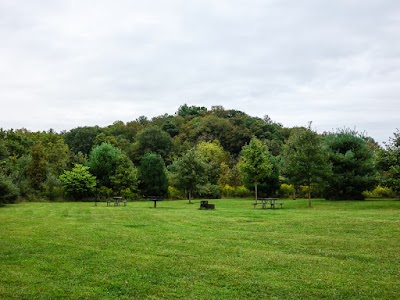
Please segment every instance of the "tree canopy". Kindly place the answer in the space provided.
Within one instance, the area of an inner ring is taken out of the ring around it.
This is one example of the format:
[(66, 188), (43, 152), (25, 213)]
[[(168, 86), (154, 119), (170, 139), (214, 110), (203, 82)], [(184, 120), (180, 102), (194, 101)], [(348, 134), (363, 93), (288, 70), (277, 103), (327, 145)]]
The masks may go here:
[(64, 187), (66, 194), (76, 200), (84, 198), (94, 194), (96, 183), (96, 179), (89, 171), (89, 167), (78, 164), (76, 164), (71, 171), (64, 171), (64, 173), (60, 176), (60, 180)]
[[(93, 126), (84, 126), (58, 133), (51, 129), (41, 132), (32, 132), (26, 129), (0, 129), (0, 172), (4, 188), (3, 199), (6, 194), (20, 197), (56, 199), (62, 199), (61, 175), (79, 165), (90, 167), (87, 171), (97, 179), (96, 193), (106, 196), (121, 195), (128, 197), (139, 197), (149, 192), (140, 170), (144, 157), (150, 153), (157, 154), (164, 164), (164, 172), (173, 195), (182, 198), (184, 194), (191, 197), (249, 196), (249, 189), (263, 196), (274, 196), (279, 188), (282, 196), (284, 191), (296, 189), (302, 197), (308, 191), (308, 196), (324, 196), (330, 199), (360, 199), (379, 186), (386, 191), (385, 195), (400, 194), (399, 139), (400, 133), (396, 132), (384, 149), (371, 138), (346, 130), (330, 133), (318, 134), (308, 128), (287, 128), (273, 121), (266, 113), (264, 118), (251, 116), (241, 111), (230, 109), (217, 105), (210, 108), (184, 104), (173, 114), (164, 114), (150, 118), (143, 116), (127, 122), (117, 121), (105, 127)], [(170, 171), (165, 173), (165, 167)]]
[(327, 178), (325, 183), (324, 194), (327, 199), (338, 200), (345, 200), (349, 199), (360, 200), (364, 199), (363, 191), (371, 189), (376, 185), (376, 169), (374, 163), (374, 156), (373, 151), (369, 148), (365, 139), (356, 132), (347, 129), (334, 133), (327, 134), (324, 138), (324, 141), (328, 155), (328, 159), (332, 167), (332, 174)]
[(172, 184), (177, 187), (185, 191), (190, 203), (193, 194), (201, 185), (205, 185), (208, 181), (208, 176), (207, 172), (208, 168), (207, 164), (204, 158), (195, 151), (195, 149), (191, 149), (184, 153), (180, 158), (176, 159), (172, 165), (171, 164), (170, 170), (173, 175), (172, 180)]
[(399, 196), (400, 194), (400, 131), (397, 130), (386, 145), (386, 149), (382, 149), (378, 154), (378, 159), (377, 159), (380, 171), (382, 172), (382, 184), (389, 187)]
[(144, 196), (144, 197), (155, 196), (166, 197), (168, 190), (168, 179), (164, 162), (162, 158), (159, 154), (149, 152), (144, 155), (139, 168), (139, 177), (141, 190)]
[(269, 152), (267, 147), (257, 138), (253, 137), (248, 145), (244, 146), (240, 154), (240, 160), (238, 166), (238, 168), (243, 177), (243, 181), (253, 184), (255, 189), (255, 198), (258, 199), (258, 185), (263, 182), (266, 178), (270, 177), (273, 173), (274, 164), (272, 156)]
[(149, 152), (156, 153), (158, 154), (165, 160), (168, 156), (172, 148), (172, 141), (170, 135), (157, 126), (153, 126), (146, 128), (138, 134), (137, 138), (138, 144), (138, 153), (140, 157)]
[(300, 127), (302, 128), (296, 128), (292, 131), (290, 136), (285, 145), (283, 155), (283, 174), (288, 177), (290, 182), (297, 186), (304, 185), (308, 186), (308, 193), (309, 205), (311, 208), (311, 186), (315, 184), (322, 184), (330, 173), (331, 169), (327, 158), (326, 150), (322, 147), (321, 138), (317, 133), (308, 128)]
[(104, 143), (94, 148), (91, 152), (89, 156), (88, 165), (92, 174), (96, 176), (99, 187), (104, 186), (110, 188), (112, 187), (111, 178), (115, 173), (118, 158), (121, 154), (121, 150), (107, 143)]

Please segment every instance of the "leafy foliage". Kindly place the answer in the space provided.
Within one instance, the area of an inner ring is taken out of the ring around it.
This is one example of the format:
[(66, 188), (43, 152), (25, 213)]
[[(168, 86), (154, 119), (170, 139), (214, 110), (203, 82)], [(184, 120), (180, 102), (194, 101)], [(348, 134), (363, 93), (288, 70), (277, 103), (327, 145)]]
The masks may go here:
[(198, 190), (201, 186), (205, 185), (208, 181), (208, 176), (207, 172), (208, 168), (207, 164), (204, 158), (197, 153), (194, 149), (189, 149), (184, 155), (179, 158), (171, 165), (170, 170), (172, 174), (172, 185), (186, 192), (190, 202), (194, 192)]
[(49, 173), (47, 177), (45, 182), (43, 184), (43, 195), (48, 199), (52, 201), (56, 200), (57, 198), (61, 198), (63, 195), (62, 183), (61, 182), (57, 176), (51, 173)]
[[(308, 198), (311, 199), (311, 186), (314, 184), (320, 184), (329, 176), (331, 168), (328, 162), (326, 152), (322, 145), (320, 136), (309, 128), (296, 128), (288, 139), (284, 148), (283, 159), (283, 172), (295, 186), (305, 185), (308, 186)], [(311, 206), (311, 200), (309, 200), (309, 206)]]
[[(389, 145), (384, 150), (370, 137), (358, 136), (366, 142), (367, 146), (374, 156), (370, 159), (359, 158), (353, 148), (341, 158), (336, 157), (342, 150), (321, 150), (322, 146), (329, 149), (327, 141), (320, 146), (321, 136), (304, 128), (285, 128), (280, 124), (273, 121), (267, 115), (263, 118), (249, 116), (245, 113), (237, 110), (225, 109), (221, 106), (212, 106), (210, 110), (204, 107), (183, 104), (174, 115), (164, 114), (150, 119), (144, 116), (128, 122), (117, 121), (107, 127), (91, 126), (79, 127), (66, 132), (57, 133), (51, 129), (46, 132), (31, 132), (25, 129), (9, 130), (0, 129), (0, 172), (14, 184), (22, 197), (45, 197), (56, 200), (60, 192), (58, 177), (66, 170), (71, 170), (75, 164), (90, 166), (90, 171), (96, 176), (103, 195), (121, 194), (131, 197), (140, 194), (143, 183), (138, 186), (139, 175), (135, 165), (139, 165), (146, 153), (158, 153), (171, 172), (169, 180), (171, 187), (181, 191), (173, 190), (173, 194), (182, 197), (181, 192), (194, 196), (213, 197), (221, 193), (225, 195), (246, 195), (250, 189), (256, 189), (260, 195), (274, 195), (282, 182), (296, 184), (296, 190), (311, 191), (316, 195), (321, 196), (326, 166), (337, 160), (335, 172), (340, 173), (344, 169), (349, 170), (353, 168), (350, 162), (365, 161), (364, 169), (375, 169), (374, 160), (378, 163), (380, 174), (380, 185), (400, 195), (399, 138), (399, 132), (395, 133)], [(357, 172), (330, 178), (329, 187), (340, 186), (343, 191), (329, 195), (329, 189), (323, 190), (329, 198), (346, 193), (346, 198), (356, 196), (361, 198), (359, 190), (372, 190), (374, 186), (374, 175), (361, 175)], [(204, 162), (204, 167), (194, 175), (180, 173), (184, 178), (180, 179), (176, 170), (181, 160), (190, 149), (194, 149), (198, 158)], [(257, 138), (264, 150), (254, 154), (253, 159), (262, 175), (253, 173), (250, 169), (246, 169), (244, 155), (253, 138)], [(354, 188), (357, 192), (350, 192), (344, 187), (345, 183), (354, 184), (347, 178), (357, 179)], [(197, 182), (188, 189), (188, 181)], [(186, 180), (189, 175), (198, 179)], [(242, 193), (237, 191), (244, 185)], [(359, 184), (363, 181), (369, 184)], [(268, 162), (265, 166), (262, 161)]]
[(29, 177), (32, 187), (37, 190), (42, 190), (42, 183), (46, 180), (47, 167), (47, 163), (45, 157), (45, 149), (42, 143), (36, 143), (32, 148), (31, 155), (31, 159), (27, 167), (27, 173)]
[(218, 140), (214, 140), (213, 142), (201, 142), (196, 146), (195, 150), (197, 154), (203, 158), (208, 165), (208, 178), (210, 182), (215, 185), (217, 184), (220, 177), (223, 169), (223, 165), (228, 163), (228, 159), (229, 157), (227, 153), (220, 144)]
[(113, 188), (114, 192), (115, 192), (119, 195), (126, 194), (130, 194), (137, 192), (138, 184), (138, 171), (137, 169), (127, 155), (122, 152), (117, 158), (115, 171), (114, 175), (111, 175), (110, 178)]
[(0, 173), (0, 204), (9, 203), (13, 203), (17, 199), (19, 195), (19, 191), (18, 187), (14, 184), (10, 178)]
[(287, 198), (292, 197), (294, 195), (295, 191), (295, 189), (293, 185), (289, 185), (289, 184), (284, 183), (280, 185), (279, 193), (280, 197)]
[(258, 185), (274, 175), (274, 160), (272, 156), (268, 151), (268, 149), (257, 137), (253, 137), (248, 145), (244, 146), (241, 152), (240, 156), (240, 160), (238, 164), (238, 168), (240, 172), (243, 177), (244, 182), (249, 184), (253, 184), (255, 188), (255, 196), (257, 200), (258, 194), (257, 189)]
[(96, 179), (89, 171), (89, 167), (78, 164), (77, 163), (71, 171), (65, 171), (59, 178), (62, 183), (64, 188), (67, 195), (75, 199), (82, 199), (94, 194), (96, 183)]
[(364, 191), (363, 194), (366, 198), (394, 198), (395, 196), (395, 195), (392, 189), (388, 187), (384, 187), (379, 185), (370, 191)]
[(105, 186), (111, 188), (112, 185), (111, 178), (115, 173), (117, 165), (118, 158), (121, 153), (121, 151), (112, 145), (107, 143), (104, 143), (99, 146), (95, 147), (91, 152), (89, 156), (88, 165), (92, 174), (96, 176), (99, 186)]
[(351, 199), (360, 200), (364, 199), (363, 191), (368, 190), (374, 187), (376, 183), (376, 168), (375, 170), (373, 151), (369, 148), (365, 139), (356, 132), (347, 130), (343, 130), (336, 133), (327, 134), (323, 140), (327, 148), (328, 157), (329, 161), (332, 165), (332, 175), (326, 179), (326, 186), (324, 190), (324, 194), (327, 199), (338, 200), (342, 200)]
[(170, 135), (166, 132), (156, 126), (153, 126), (146, 128), (138, 134), (137, 138), (138, 144), (138, 150), (140, 157), (149, 152), (150, 152), (159, 154), (163, 159), (167, 158), (172, 148), (172, 141)]
[[(276, 158), (269, 153), (270, 155), (269, 157), (272, 168), (270, 173), (266, 174), (266, 176), (262, 178), (262, 179), (258, 186), (258, 192), (260, 196), (267, 197), (276, 197), (279, 189), (280, 189), (280, 183), (279, 176), (280, 170)], [(246, 187), (251, 188), (251, 187), (248, 182)]]
[(159, 154), (155, 153), (146, 153), (143, 158), (139, 170), (139, 175), (140, 187), (142, 192), (145, 197), (152, 196), (161, 196), (166, 197), (168, 190), (168, 179), (164, 162), (162, 158)]
[(86, 126), (84, 127), (79, 127), (75, 128), (64, 134), (64, 139), (65, 141), (73, 152), (76, 153), (80, 152), (84, 154), (89, 155), (92, 149), (97, 135), (101, 133), (101, 129), (97, 126), (90, 127)]
[(180, 106), (177, 113), (179, 116), (186, 117), (191, 117), (204, 115), (207, 112), (207, 108), (205, 107), (191, 106), (187, 106), (189, 105), (185, 104), (181, 106)]
[(400, 131), (398, 130), (394, 134), (394, 135), (386, 146), (386, 150), (381, 150), (378, 155), (378, 165), (383, 174), (383, 184), (390, 188), (400, 197)]

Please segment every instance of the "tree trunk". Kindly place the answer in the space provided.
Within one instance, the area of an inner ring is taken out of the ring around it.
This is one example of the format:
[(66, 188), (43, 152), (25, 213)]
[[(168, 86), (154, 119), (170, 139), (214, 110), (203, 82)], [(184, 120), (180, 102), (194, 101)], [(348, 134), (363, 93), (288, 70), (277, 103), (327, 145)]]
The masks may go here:
[(255, 183), (255, 199), (257, 202), (258, 198), (258, 183)]
[(308, 183), (308, 207), (311, 207), (311, 183), (309, 178)]
[(191, 199), (191, 191), (190, 189), (188, 194), (189, 196), (189, 204), (192, 204)]

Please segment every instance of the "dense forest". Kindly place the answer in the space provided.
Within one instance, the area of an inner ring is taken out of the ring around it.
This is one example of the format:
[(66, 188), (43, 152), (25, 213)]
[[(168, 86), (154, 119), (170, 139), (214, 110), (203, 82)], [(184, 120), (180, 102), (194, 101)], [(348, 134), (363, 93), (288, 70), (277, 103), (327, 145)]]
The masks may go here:
[(46, 132), (32, 132), (25, 129), (0, 129), (0, 203), (12, 203), (19, 200), (35, 201), (42, 200), (56, 201), (67, 200), (98, 200), (117, 195), (133, 199), (141, 199), (151, 196), (167, 197), (176, 199), (235, 197), (253, 197), (256, 190), (256, 196), (303, 197), (322, 197), (333, 200), (342, 199), (360, 200), (369, 197), (398, 197), (400, 190), (400, 132), (396, 131), (384, 147), (379, 146), (372, 138), (345, 128), (317, 135), (311, 126), (287, 128), (273, 121), (267, 115), (263, 118), (253, 117), (236, 110), (228, 110), (220, 106), (215, 106), (210, 109), (185, 104), (173, 115), (166, 114), (149, 119), (145, 115), (127, 123), (117, 121), (107, 127), (91, 126), (80, 127), (58, 133), (51, 129)]

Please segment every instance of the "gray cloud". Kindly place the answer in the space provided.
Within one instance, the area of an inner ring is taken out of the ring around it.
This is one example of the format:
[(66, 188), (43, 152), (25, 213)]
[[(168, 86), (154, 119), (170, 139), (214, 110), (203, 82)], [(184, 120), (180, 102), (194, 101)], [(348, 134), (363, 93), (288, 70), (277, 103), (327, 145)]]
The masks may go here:
[(181, 0), (159, 1), (28, 1), (15, 1), (0, 1), (0, 97), (2, 105), (0, 128), (16, 128), (25, 127), (31, 130), (68, 130), (74, 127), (95, 124), (105, 126), (117, 120), (130, 121), (141, 115), (154, 116), (165, 113), (173, 114), (182, 103), (205, 106), (220, 105), (261, 117), (267, 114), (285, 126), (306, 125), (310, 120), (320, 132), (346, 126), (366, 132), (379, 142), (386, 141), (398, 127), (397, 115), (399, 111), (400, 44), (398, 37), (400, 22), (400, 2), (387, 0), (347, 1), (295, 1), (255, 0), (185, 1)]

